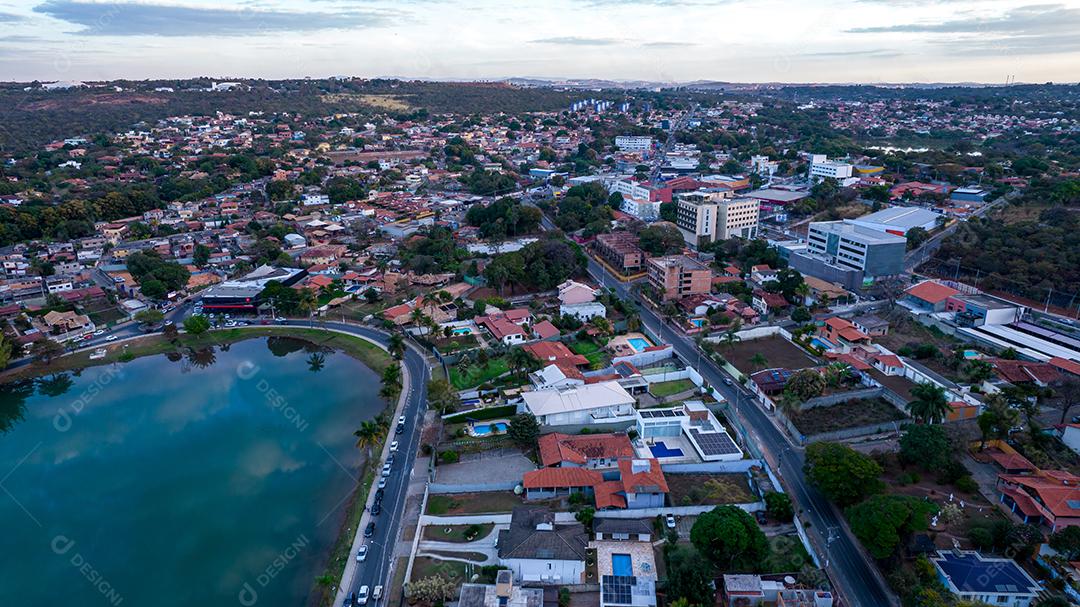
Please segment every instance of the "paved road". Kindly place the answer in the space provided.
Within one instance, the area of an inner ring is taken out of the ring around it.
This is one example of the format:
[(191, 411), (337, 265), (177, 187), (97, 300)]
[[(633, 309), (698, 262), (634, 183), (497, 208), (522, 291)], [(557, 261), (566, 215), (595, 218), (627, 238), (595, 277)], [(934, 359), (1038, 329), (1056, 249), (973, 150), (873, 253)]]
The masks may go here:
[[(729, 386), (723, 380), (734, 379), (701, 354), (696, 345), (684, 335), (670, 328), (630, 290), (630, 286), (616, 279), (594, 260), (588, 257), (588, 273), (599, 283), (614, 290), (621, 299), (637, 302), (642, 323), (663, 342), (672, 344), (676, 353), (685, 361), (696, 366), (703, 377), (729, 401), (750, 432), (751, 437), (770, 460), (797, 504), (811, 524), (807, 531), (818, 547), (827, 547), (828, 571), (850, 605), (879, 607), (897, 603), (895, 597), (875, 573), (874, 566), (863, 557), (837, 509), (816, 489), (808, 485), (803, 472), (804, 456), (772, 422), (768, 415), (753, 401), (753, 397), (734, 382)], [(546, 215), (541, 219), (545, 229), (556, 229)]]

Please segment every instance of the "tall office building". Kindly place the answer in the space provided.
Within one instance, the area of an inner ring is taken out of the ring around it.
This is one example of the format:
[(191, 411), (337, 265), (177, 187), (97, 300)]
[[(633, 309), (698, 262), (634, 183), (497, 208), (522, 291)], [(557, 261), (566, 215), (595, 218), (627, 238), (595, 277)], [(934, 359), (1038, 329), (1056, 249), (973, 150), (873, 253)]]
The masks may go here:
[(731, 190), (717, 191), (709, 191), (703, 190), (678, 194), (676, 224), (682, 233), (687, 244), (696, 248), (714, 241), (735, 237), (753, 238), (757, 235), (760, 201), (750, 198), (732, 198)]

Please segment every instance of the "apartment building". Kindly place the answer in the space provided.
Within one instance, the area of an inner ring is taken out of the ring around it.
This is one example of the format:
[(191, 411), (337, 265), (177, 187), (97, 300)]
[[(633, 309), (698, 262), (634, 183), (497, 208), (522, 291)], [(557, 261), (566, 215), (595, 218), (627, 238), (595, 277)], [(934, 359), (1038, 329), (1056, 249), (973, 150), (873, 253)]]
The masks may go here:
[(614, 232), (607, 234), (600, 234), (596, 236), (593, 247), (597, 254), (610, 266), (617, 271), (625, 275), (635, 274), (641, 272), (644, 261), (644, 253), (638, 246), (637, 238), (629, 232)]
[(809, 225), (808, 242), (808, 252), (828, 259), (831, 264), (844, 268), (861, 271), (864, 277), (890, 276), (902, 273), (906, 242), (904, 237), (873, 230), (846, 220), (845, 221), (813, 222)]
[(710, 293), (712, 272), (706, 265), (696, 260), (683, 255), (674, 255), (665, 257), (652, 258), (648, 260), (648, 278), (650, 283), (660, 294), (664, 301), (679, 299), (690, 295)]
[(615, 139), (615, 145), (620, 151), (627, 152), (645, 152), (651, 149), (653, 145), (653, 141), (652, 137), (646, 136), (617, 136)]
[(830, 178), (840, 180), (851, 178), (853, 173), (854, 168), (852, 164), (828, 160), (826, 156), (822, 154), (815, 154), (810, 156), (810, 160), (809, 177), (813, 180), (820, 180), (826, 178)]
[(688, 245), (696, 248), (714, 241), (735, 237), (753, 238), (757, 235), (760, 201), (752, 198), (734, 198), (729, 190), (722, 191), (700, 191), (680, 194), (676, 197), (678, 201), (676, 223)]

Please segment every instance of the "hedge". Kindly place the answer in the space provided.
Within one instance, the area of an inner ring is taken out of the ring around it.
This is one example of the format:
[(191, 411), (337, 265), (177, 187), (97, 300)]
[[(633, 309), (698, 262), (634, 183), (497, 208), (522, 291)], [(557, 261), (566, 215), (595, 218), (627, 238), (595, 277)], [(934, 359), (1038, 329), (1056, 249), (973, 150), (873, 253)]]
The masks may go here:
[(472, 420), (478, 421), (495, 419), (505, 417), (510, 417), (516, 414), (517, 410), (516, 405), (507, 405), (503, 406), (486, 408), (459, 413), (443, 418), (446, 423), (460, 423)]

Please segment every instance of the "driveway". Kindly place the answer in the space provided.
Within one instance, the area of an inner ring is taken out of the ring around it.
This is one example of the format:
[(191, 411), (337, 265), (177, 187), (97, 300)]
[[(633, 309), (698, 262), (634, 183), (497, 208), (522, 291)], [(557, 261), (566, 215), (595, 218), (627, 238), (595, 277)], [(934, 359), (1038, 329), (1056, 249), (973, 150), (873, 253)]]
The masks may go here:
[(505, 455), (480, 459), (472, 459), (468, 461), (454, 464), (442, 465), (437, 467), (436, 482), (440, 484), (461, 485), (514, 483), (520, 482), (525, 472), (535, 470), (536, 466), (527, 457), (519, 454)]

